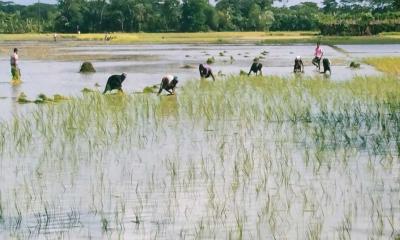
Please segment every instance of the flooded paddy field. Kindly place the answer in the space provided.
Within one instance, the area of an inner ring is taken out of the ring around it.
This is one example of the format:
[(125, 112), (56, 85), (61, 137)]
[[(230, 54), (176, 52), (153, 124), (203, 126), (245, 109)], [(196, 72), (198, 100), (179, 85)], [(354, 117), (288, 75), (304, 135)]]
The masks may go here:
[[(5, 70), (0, 72), (0, 106), (4, 113), (0, 118), (10, 117), (10, 112), (18, 112), (30, 107), (18, 107), (14, 109), (14, 100), (20, 92), (24, 92), (28, 97), (34, 98), (41, 93), (48, 95), (56, 94), (73, 95), (79, 95), (82, 88), (94, 88), (96, 82), (103, 89), (109, 75), (124, 72), (128, 72), (128, 78), (123, 87), (129, 92), (142, 91), (144, 87), (159, 83), (164, 74), (174, 74), (179, 76), (181, 84), (188, 80), (198, 78), (197, 64), (206, 62), (208, 58), (215, 57), (215, 62), (212, 66), (215, 74), (220, 76), (240, 73), (240, 69), (247, 72), (254, 58), (259, 57), (264, 66), (263, 75), (269, 75), (290, 77), (295, 56), (302, 56), (306, 66), (306, 76), (314, 76), (319, 75), (311, 64), (314, 45), (293, 45), (289, 46), (273, 45), (181, 45), (91, 45), (75, 46), (79, 43), (70, 45), (48, 44), (42, 43), (36, 46), (34, 42), (25, 44), (19, 43), (20, 51), (20, 66), (22, 73), (23, 84), (14, 88), (9, 87), (10, 74), (9, 70), (9, 61), (6, 46), (11, 52), (12, 46), (8, 44), (2, 46), (4, 54), (0, 59), (0, 67)], [(364, 50), (363, 56), (356, 54), (348, 54), (345, 50), (324, 46), (325, 56), (330, 58), (333, 63), (331, 80), (340, 81), (349, 79), (356, 75), (364, 76), (379, 75), (377, 71), (369, 65), (363, 64), (360, 69), (352, 70), (348, 66), (352, 60), (358, 60), (362, 57), (370, 56), (366, 52), (370, 51), (372, 56), (380, 52), (387, 55), (388, 49), (400, 49), (399, 45), (389, 45), (384, 48), (378, 48), (367, 45), (352, 47)], [(85, 75), (78, 72), (81, 63), (86, 60), (92, 61), (97, 73)], [(395, 56), (396, 51), (392, 51)]]
[[(398, 77), (386, 75), (365, 64), (355, 71), (347, 67), (350, 61), (370, 56), (367, 52), (353, 57), (351, 49), (324, 46), (325, 54), (334, 62), (331, 79), (325, 79), (310, 66), (313, 45), (279, 46), (231, 45), (100, 45), (80, 47), (59, 47), (57, 54), (78, 56), (85, 60), (95, 59), (92, 55), (110, 56), (111, 61), (95, 60), (96, 73), (88, 75), (78, 73), (80, 61), (62, 60), (21, 60), (23, 84), (14, 88), (8, 83), (9, 73), (1, 71), (0, 98), (1, 116), (0, 127), (0, 238), (33, 239), (257, 239), (394, 239), (400, 232), (400, 85)], [(96, 92), (81, 94), (82, 87), (103, 89), (107, 76), (127, 71), (129, 77), (124, 84), (126, 95), (104, 96)], [(153, 94), (131, 94), (158, 83), (165, 73), (177, 74), (181, 80), (175, 96), (157, 96)], [(37, 105), (33, 104), (20, 105), (14, 101), (21, 91), (33, 98), (41, 92), (47, 95), (60, 94), (76, 97), (62, 103)], [(216, 60), (212, 69), (227, 76), (217, 76), (217, 81), (199, 80), (197, 65), (213, 55)], [(253, 58), (263, 56), (264, 77), (238, 76), (240, 69), (247, 70)], [(300, 54), (307, 64), (305, 77), (296, 78), (291, 75), (293, 58)], [(0, 65), (8, 70), (8, 59), (2, 57)], [(128, 56), (124, 61), (114, 55)], [(192, 64), (194, 68), (181, 68)]]

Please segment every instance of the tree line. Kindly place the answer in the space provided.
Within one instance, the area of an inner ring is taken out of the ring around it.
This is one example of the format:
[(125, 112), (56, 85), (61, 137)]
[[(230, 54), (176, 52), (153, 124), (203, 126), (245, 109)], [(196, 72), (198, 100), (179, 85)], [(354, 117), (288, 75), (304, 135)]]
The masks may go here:
[(274, 5), (274, 0), (219, 0), (214, 4), (210, 4), (208, 0), (59, 0), (56, 5), (37, 3), (28, 6), (18, 5), (11, 2), (0, 2), (0, 33), (52, 32), (123, 32), (184, 32), (219, 31), (319, 31), (323, 34), (330, 35), (355, 35), (374, 34), (384, 31), (400, 31), (400, 0), (324, 0), (321, 6), (315, 3), (307, 2), (288, 7)]

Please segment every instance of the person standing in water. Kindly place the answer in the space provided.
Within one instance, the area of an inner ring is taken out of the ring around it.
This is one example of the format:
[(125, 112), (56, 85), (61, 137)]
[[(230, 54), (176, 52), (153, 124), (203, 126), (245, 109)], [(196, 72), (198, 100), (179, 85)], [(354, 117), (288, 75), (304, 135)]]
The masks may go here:
[(21, 73), (18, 64), (19, 57), (18, 56), (18, 49), (16, 48), (14, 48), (13, 53), (10, 58), (10, 62), (12, 78), (13, 81), (19, 81), (21, 77)]
[(313, 61), (312, 59), (312, 64), (315, 65), (319, 72), (320, 70), (320, 66), (321, 60), (324, 54), (323, 50), (320, 46), (320, 44), (318, 41), (317, 46), (315, 50), (314, 57)]

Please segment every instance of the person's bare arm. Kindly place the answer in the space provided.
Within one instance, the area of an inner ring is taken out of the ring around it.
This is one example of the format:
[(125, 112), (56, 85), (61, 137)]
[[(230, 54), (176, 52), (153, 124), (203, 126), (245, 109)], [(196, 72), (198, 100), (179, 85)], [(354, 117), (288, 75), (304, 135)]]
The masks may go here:
[(163, 85), (161, 82), (159, 90), (157, 94), (158, 95), (160, 95), (163, 89)]
[(214, 82), (215, 80), (215, 78), (212, 72), (210, 74), (213, 80)]

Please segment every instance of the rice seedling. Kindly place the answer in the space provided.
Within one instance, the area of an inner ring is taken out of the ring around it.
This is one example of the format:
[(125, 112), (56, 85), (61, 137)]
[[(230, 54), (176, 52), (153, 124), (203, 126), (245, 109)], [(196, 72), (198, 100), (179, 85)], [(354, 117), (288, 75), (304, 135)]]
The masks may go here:
[(372, 58), (367, 58), (363, 60), (368, 64), (372, 65), (378, 69), (379, 70), (386, 73), (391, 74), (399, 75), (400, 73), (400, 66), (399, 68), (400, 58), (398, 57), (376, 57)]
[(400, 129), (399, 125), (400, 87), (396, 76), (356, 78), (345, 82), (333, 82), (318, 78), (295, 78), (227, 76), (218, 81), (190, 81), (174, 96), (158, 97), (154, 94), (103, 95), (94, 90), (59, 104), (41, 104), (30, 114), (15, 117), (10, 121), (0, 123), (0, 151), (1, 177), (8, 176), (0, 188), (0, 227), (5, 230), (0, 236), (25, 236), (34, 222), (38, 236), (60, 237), (67, 233), (71, 236), (98, 236), (103, 233), (109, 236), (172, 239), (180, 237), (230, 239), (272, 238), (326, 239), (336, 235), (339, 239), (388, 237), (396, 231), (399, 205), (398, 180)]

